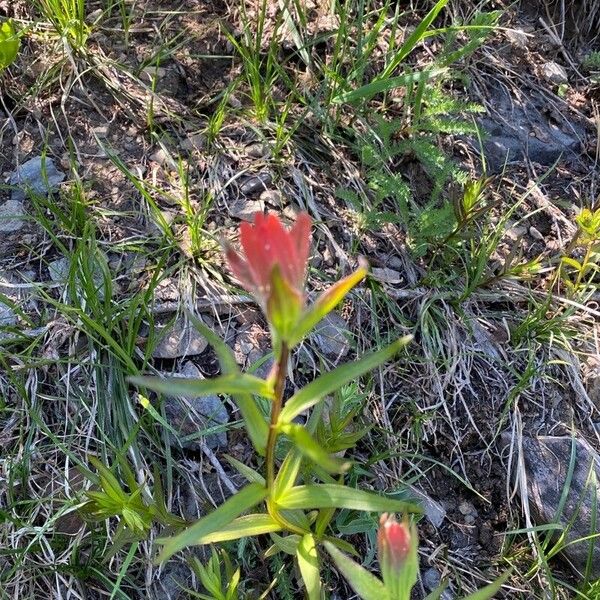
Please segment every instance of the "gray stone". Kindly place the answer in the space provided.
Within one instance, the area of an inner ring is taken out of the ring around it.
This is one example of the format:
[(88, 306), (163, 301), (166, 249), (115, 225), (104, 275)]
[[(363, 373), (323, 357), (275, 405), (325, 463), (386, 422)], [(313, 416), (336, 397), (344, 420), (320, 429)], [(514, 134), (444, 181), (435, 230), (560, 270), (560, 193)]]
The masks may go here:
[(389, 268), (373, 268), (371, 271), (371, 276), (379, 281), (383, 283), (392, 284), (397, 284), (402, 282), (403, 278), (401, 273), (393, 269)]
[(5, 233), (11, 233), (19, 231), (22, 227), (24, 223), (23, 217), (25, 214), (24, 207), (22, 201), (11, 199), (4, 203), (0, 208), (0, 232)]
[(187, 323), (184, 317), (180, 316), (169, 326), (158, 327), (157, 335), (161, 337), (152, 354), (153, 358), (172, 359), (185, 356), (190, 356), (200, 354), (207, 348), (208, 344), (206, 340), (191, 324)]
[(188, 596), (185, 592), (185, 588), (191, 588), (193, 583), (192, 572), (189, 566), (182, 562), (172, 561), (161, 567), (157, 580), (154, 584), (151, 594), (152, 600), (178, 600)]
[[(65, 256), (48, 263), (48, 270), (50, 278), (53, 282), (61, 284), (66, 284), (68, 280), (71, 267), (71, 260)], [(96, 262), (93, 267), (92, 277), (99, 298), (103, 300), (106, 295), (104, 277), (102, 271), (99, 265)]]
[[(0, 328), (7, 327), (14, 327), (18, 322), (18, 316), (12, 305), (21, 305), (24, 299), (22, 292), (19, 288), (15, 288), (12, 284), (16, 283), (16, 278), (8, 272), (4, 273), (0, 271)], [(6, 304), (2, 297), (7, 298)], [(2, 337), (1, 332), (0, 337)]]
[[(440, 586), (441, 582), (441, 576), (439, 572), (436, 568), (432, 567), (422, 572), (421, 577), (422, 582), (427, 591), (432, 592)], [(455, 594), (447, 587), (442, 593), (439, 600), (452, 600), (455, 598)]]
[(264, 212), (265, 206), (263, 200), (253, 200), (242, 197), (237, 199), (229, 205), (229, 212), (232, 217), (249, 222), (253, 222), (254, 220), (255, 213), (260, 212)]
[(65, 174), (57, 169), (54, 162), (51, 158), (35, 157), (19, 166), (11, 175), (9, 181), (9, 185), (18, 187), (12, 191), (11, 200), (21, 202), (25, 199), (28, 192), (40, 195), (46, 195), (57, 188), (57, 187), (65, 178)]
[(522, 30), (518, 29), (509, 29), (504, 32), (507, 38), (510, 42), (513, 45), (520, 48), (526, 48), (528, 43), (528, 37), (527, 33)]
[(206, 136), (201, 133), (194, 133), (196, 134), (191, 134), (180, 144), (180, 148), (184, 151), (188, 152), (199, 151), (203, 150), (206, 146)]
[(551, 61), (544, 64), (541, 69), (542, 75), (546, 80), (553, 84), (558, 85), (564, 84), (568, 83), (568, 75), (566, 69), (562, 66), (555, 62)]
[[(589, 552), (593, 546), (593, 552), (591, 576), (594, 580), (600, 578), (600, 539), (577, 541), (598, 532), (600, 528), (600, 514), (596, 518), (596, 532), (592, 528), (594, 507), (600, 512), (600, 457), (592, 447), (583, 439), (573, 440), (569, 437), (523, 437), (522, 444), (524, 465), (527, 478), (528, 497), (533, 516), (539, 525), (558, 522), (564, 529), (566, 546), (563, 551), (575, 569), (582, 574), (585, 570)], [(573, 447), (575, 443), (575, 459), (573, 472), (569, 482), (569, 469)], [(558, 514), (564, 489), (568, 489), (563, 510)]]
[[(211, 433), (201, 438), (186, 441), (182, 441), (183, 438), (214, 427), (225, 425), (229, 419), (227, 411), (222, 402), (218, 396), (207, 396), (205, 397), (167, 397), (165, 401), (165, 412), (168, 423), (178, 432), (179, 436), (178, 440), (171, 436), (171, 444), (191, 450), (201, 450), (201, 445), (199, 440), (203, 440), (209, 448), (214, 449), (228, 445), (226, 431)], [(197, 367), (192, 363), (188, 361), (184, 365), (180, 372), (174, 376), (192, 379), (204, 379)]]
[(347, 355), (350, 349), (350, 344), (348, 338), (348, 331), (346, 322), (338, 313), (329, 313), (317, 326), (314, 332), (311, 336), (319, 349), (324, 354), (329, 357), (334, 357), (339, 360)]
[[(559, 126), (547, 116), (547, 100), (541, 93), (533, 89), (528, 90), (518, 99), (502, 88), (498, 87), (493, 89), (495, 114), (480, 118), (479, 123), (485, 135), (483, 146), (489, 173), (500, 173), (505, 163), (523, 162), (526, 158), (543, 166), (551, 166), (558, 160), (566, 160), (575, 161), (579, 159), (581, 148), (580, 140), (585, 138), (585, 128), (574, 121), (564, 118)], [(470, 141), (476, 148), (479, 152), (478, 142)], [(561, 116), (553, 113), (553, 119)]]

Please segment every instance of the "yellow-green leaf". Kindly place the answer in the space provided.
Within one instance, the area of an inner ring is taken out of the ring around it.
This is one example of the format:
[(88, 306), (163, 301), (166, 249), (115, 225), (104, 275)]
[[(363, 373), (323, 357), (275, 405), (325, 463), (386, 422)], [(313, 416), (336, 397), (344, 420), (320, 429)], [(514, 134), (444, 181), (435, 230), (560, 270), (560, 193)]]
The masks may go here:
[(268, 492), (266, 488), (256, 483), (251, 483), (227, 500), (214, 511), (208, 515), (202, 518), (179, 534), (169, 538), (161, 538), (156, 541), (164, 546), (158, 558), (158, 562), (162, 562), (181, 550), (189, 546), (196, 545), (206, 536), (220, 530), (240, 515), (259, 503), (266, 498)]
[(340, 303), (353, 287), (363, 280), (367, 273), (367, 266), (361, 266), (354, 272), (336, 283), (323, 293), (317, 299), (305, 312), (301, 317), (289, 338), (288, 345), (292, 347), (297, 344), (330, 312)]
[(203, 536), (197, 539), (196, 545), (201, 545), (233, 540), (241, 538), (254, 536), (281, 531), (281, 526), (268, 514), (261, 513), (247, 515), (237, 518), (217, 531)]
[(0, 27), (0, 71), (13, 63), (17, 56), (20, 45), (20, 40), (17, 32), (11, 20), (1, 22)]
[(197, 397), (218, 394), (234, 395), (240, 393), (256, 395), (271, 399), (273, 398), (273, 390), (271, 385), (264, 380), (249, 374), (235, 373), (207, 379), (191, 379), (180, 377), (161, 378), (157, 377), (130, 377), (129, 381), (133, 384), (172, 396)]
[(333, 559), (337, 567), (356, 593), (364, 600), (391, 600), (383, 582), (373, 575), (366, 569), (339, 550), (330, 541), (325, 541), (324, 546)]
[(284, 423), (278, 428), (281, 432), (292, 440), (300, 452), (327, 471), (335, 473), (343, 473), (348, 469), (351, 463), (348, 461), (341, 460), (328, 454), (326, 450), (319, 445), (303, 426), (295, 423)]
[(366, 355), (357, 361), (344, 364), (329, 372), (322, 375), (297, 392), (287, 401), (280, 415), (279, 423), (289, 423), (297, 416), (320, 401), (321, 399), (350, 381), (355, 380), (363, 374), (376, 368), (396, 354), (411, 341), (412, 336), (405, 336), (382, 349)]
[(301, 575), (306, 587), (307, 595), (309, 600), (321, 600), (321, 585), (318, 560), (318, 555), (314, 537), (310, 534), (306, 534), (302, 539), (298, 546), (296, 554)]
[(373, 512), (400, 512), (423, 513), (422, 509), (414, 503), (390, 498), (374, 493), (335, 484), (308, 484), (294, 487), (288, 490), (277, 499), (277, 504), (283, 509), (299, 509), (304, 510), (326, 508), (342, 508)]

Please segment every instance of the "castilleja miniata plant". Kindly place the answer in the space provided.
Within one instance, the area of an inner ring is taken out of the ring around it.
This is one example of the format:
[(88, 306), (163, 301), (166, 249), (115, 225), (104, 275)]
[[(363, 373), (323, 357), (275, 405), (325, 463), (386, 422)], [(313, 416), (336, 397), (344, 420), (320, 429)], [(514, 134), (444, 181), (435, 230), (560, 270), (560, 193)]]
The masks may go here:
[[(170, 395), (200, 396), (218, 393), (231, 397), (238, 407), (256, 454), (256, 470), (232, 458), (226, 458), (248, 481), (246, 485), (211, 513), (178, 533), (158, 540), (162, 547), (159, 562), (189, 546), (216, 543), (251, 536), (270, 536), (271, 545), (266, 556), (281, 552), (295, 555), (308, 600), (321, 600), (320, 549), (325, 547), (332, 556), (355, 551), (350, 544), (337, 536), (332, 525), (336, 509), (377, 512), (387, 511), (421, 513), (417, 505), (344, 485), (344, 474), (353, 463), (334, 455), (339, 449), (339, 440), (334, 450), (316, 438), (316, 432), (323, 419), (325, 399), (343, 386), (388, 361), (408, 344), (411, 336), (406, 336), (353, 362), (345, 364), (321, 375), (288, 398), (284, 397), (291, 352), (314, 328), (367, 274), (365, 265), (331, 286), (308, 306), (305, 284), (311, 245), (311, 218), (302, 212), (288, 230), (276, 215), (258, 213), (253, 224), (244, 223), (240, 228), (240, 251), (226, 245), (226, 254), (232, 273), (255, 299), (264, 313), (271, 332), (275, 366), (266, 380), (240, 371), (230, 348), (199, 319), (190, 314), (191, 320), (213, 347), (220, 361), (221, 375), (210, 380), (190, 380), (178, 378), (133, 378), (133, 383)], [(386, 548), (395, 552), (400, 548), (399, 537), (391, 529)], [(346, 450), (350, 449), (360, 437), (355, 432), (347, 437)], [(266, 418), (258, 398), (269, 401), (270, 413)], [(391, 572), (393, 560), (389, 563), (384, 572)]]

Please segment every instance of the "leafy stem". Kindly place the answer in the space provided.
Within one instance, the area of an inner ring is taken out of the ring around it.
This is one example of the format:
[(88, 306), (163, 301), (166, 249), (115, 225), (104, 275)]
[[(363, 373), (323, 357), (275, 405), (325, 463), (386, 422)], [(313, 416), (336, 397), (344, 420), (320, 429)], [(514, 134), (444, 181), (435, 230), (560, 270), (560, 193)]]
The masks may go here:
[(275, 445), (278, 433), (277, 428), (279, 418), (283, 404), (283, 397), (287, 375), (287, 369), (289, 354), (289, 348), (286, 342), (282, 342), (277, 363), (274, 388), (274, 396), (272, 404), (270, 424), (266, 448), (266, 458), (267, 490), (272, 491), (275, 478)]

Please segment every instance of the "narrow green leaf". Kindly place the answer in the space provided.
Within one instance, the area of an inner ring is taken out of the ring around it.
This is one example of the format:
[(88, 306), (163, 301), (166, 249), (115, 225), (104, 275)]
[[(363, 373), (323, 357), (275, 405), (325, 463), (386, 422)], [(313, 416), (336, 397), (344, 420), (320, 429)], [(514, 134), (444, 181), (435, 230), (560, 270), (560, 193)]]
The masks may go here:
[(306, 587), (308, 600), (321, 600), (321, 585), (317, 550), (314, 537), (310, 534), (306, 534), (298, 546), (296, 554), (301, 575)]
[(273, 497), (276, 499), (288, 489), (294, 486), (299, 472), (303, 457), (301, 451), (296, 447), (292, 447), (286, 456), (277, 474), (273, 488)]
[(301, 317), (290, 337), (288, 343), (291, 348), (299, 343), (320, 321), (340, 303), (353, 287), (363, 280), (367, 273), (367, 266), (361, 266), (354, 272), (341, 280), (332, 286), (318, 297), (316, 301), (311, 305)]
[(195, 545), (201, 545), (233, 540), (241, 538), (254, 536), (281, 531), (281, 526), (268, 514), (261, 513), (247, 515), (237, 518), (217, 531), (203, 536), (196, 540)]
[(341, 460), (328, 454), (326, 450), (322, 448), (306, 430), (303, 426), (295, 423), (282, 424), (279, 428), (281, 432), (292, 440), (296, 446), (298, 450), (308, 458), (319, 465), (328, 472), (341, 473), (346, 472), (351, 463), (348, 461)]
[(273, 387), (264, 380), (249, 374), (235, 373), (207, 379), (189, 379), (181, 377), (170, 377), (166, 378), (152, 377), (130, 377), (129, 381), (133, 384), (172, 396), (197, 397), (218, 394), (234, 395), (240, 393), (256, 395), (271, 399), (273, 398)]
[(294, 534), (283, 536), (281, 536), (275, 533), (270, 534), (270, 535), (276, 547), (281, 551), (287, 554), (294, 556), (296, 555), (298, 547), (302, 538), (300, 535)]
[(178, 535), (168, 538), (161, 538), (156, 541), (164, 546), (158, 558), (158, 562), (162, 562), (177, 552), (189, 546), (198, 544), (202, 538), (223, 528), (241, 514), (259, 503), (266, 498), (268, 492), (265, 487), (255, 483), (251, 483), (226, 501), (210, 514), (202, 518)]
[(385, 69), (377, 78), (380, 79), (388, 79), (394, 71), (411, 52), (415, 47), (425, 36), (427, 30), (444, 7), (448, 2), (448, 0), (438, 0), (438, 1), (406, 40)]
[(445, 68), (431, 68), (418, 72), (414, 72), (394, 77), (383, 79), (377, 79), (357, 89), (340, 95), (334, 98), (333, 102), (338, 104), (345, 103), (351, 103), (360, 100), (367, 100), (378, 94), (409, 84), (419, 83), (437, 77), (448, 70)]
[(304, 510), (326, 508), (343, 508), (362, 511), (376, 512), (423, 513), (422, 509), (417, 504), (390, 498), (366, 491), (335, 484), (311, 484), (298, 486), (288, 490), (277, 499), (277, 504), (283, 509), (299, 509)]
[(376, 368), (396, 354), (411, 341), (412, 336), (405, 336), (382, 349), (366, 355), (357, 361), (345, 364), (329, 372), (322, 375), (301, 389), (288, 400), (281, 413), (279, 423), (289, 423), (298, 415), (318, 403), (321, 399), (350, 381), (355, 380), (363, 374)]
[(254, 447), (259, 455), (264, 456), (267, 442), (269, 427), (255, 399), (249, 394), (236, 394), (233, 398), (243, 417), (246, 429)]
[(251, 483), (257, 483), (264, 486), (266, 482), (265, 478), (255, 470), (234, 458), (229, 455), (225, 454), (224, 456), (227, 461), (243, 476)]
[(468, 596), (462, 599), (465, 600), (489, 600), (501, 589), (502, 585), (506, 582), (510, 575), (512, 571), (507, 571), (500, 577), (490, 584)]
[(11, 19), (0, 23), (0, 71), (12, 64), (16, 58), (20, 47), (20, 41), (19, 36)]
[(444, 591), (445, 591), (448, 586), (448, 580), (443, 580), (438, 587), (437, 587), (426, 596), (423, 600), (440, 600)]
[(356, 562), (336, 548), (331, 542), (325, 541), (324, 546), (333, 559), (337, 567), (356, 593), (364, 600), (391, 600), (385, 587), (382, 581), (373, 575), (361, 565)]

